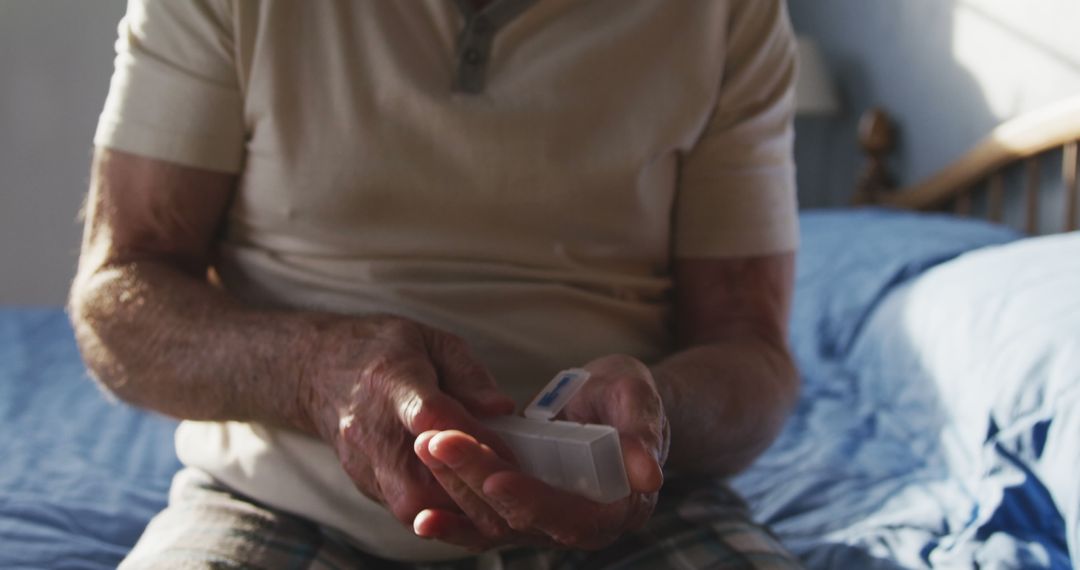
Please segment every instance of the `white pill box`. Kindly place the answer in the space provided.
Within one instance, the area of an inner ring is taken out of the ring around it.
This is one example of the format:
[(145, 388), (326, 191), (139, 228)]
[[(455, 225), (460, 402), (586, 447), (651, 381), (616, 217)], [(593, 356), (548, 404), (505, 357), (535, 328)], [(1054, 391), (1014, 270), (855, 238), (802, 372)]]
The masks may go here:
[(628, 496), (630, 489), (623, 462), (618, 432), (611, 426), (559, 421), (539, 420), (512, 416), (484, 419), (485, 425), (497, 433), (511, 449), (524, 471), (554, 487), (579, 494), (596, 502), (610, 503)]

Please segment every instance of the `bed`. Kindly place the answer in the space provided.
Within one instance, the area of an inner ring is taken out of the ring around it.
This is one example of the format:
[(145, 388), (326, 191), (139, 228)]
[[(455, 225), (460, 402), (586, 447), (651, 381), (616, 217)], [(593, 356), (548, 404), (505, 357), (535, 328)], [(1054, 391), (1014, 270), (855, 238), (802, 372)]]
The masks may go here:
[[(1065, 230), (1077, 228), (1076, 140), (1080, 138), (1080, 101), (1004, 125), (966, 156), (925, 183), (890, 193), (885, 169), (892, 131), (884, 114), (873, 114), (863, 124), (863, 143), (871, 157), (857, 199), (877, 206), (803, 213), (791, 342), (804, 380), (801, 401), (776, 444), (733, 482), (755, 511), (812, 568), (1070, 568), (1080, 557), (1080, 270), (1080, 233), (1073, 230), (1041, 236), (964, 216), (981, 210), (994, 219), (1013, 210), (1007, 182), (1020, 178), (1022, 206), (1042, 203), (1031, 187), (1042, 167), (1024, 167), (1020, 176), (1007, 174), (1013, 163), (1032, 164), (1032, 156), (1064, 145), (1060, 211)], [(171, 445), (175, 422), (109, 401), (87, 376), (79, 360), (68, 321), (60, 308), (0, 308), (0, 568), (113, 568), (125, 554), (151, 516), (164, 506), (171, 475), (180, 467)], [(1040, 225), (1030, 212), (1020, 216), (1031, 231)]]

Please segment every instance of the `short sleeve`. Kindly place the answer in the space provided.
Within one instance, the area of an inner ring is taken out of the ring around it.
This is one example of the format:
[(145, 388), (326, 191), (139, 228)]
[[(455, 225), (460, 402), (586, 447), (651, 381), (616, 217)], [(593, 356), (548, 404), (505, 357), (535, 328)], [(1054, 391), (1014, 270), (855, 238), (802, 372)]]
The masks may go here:
[(706, 257), (763, 255), (796, 250), (798, 243), (798, 224), (793, 147), (794, 86), (797, 72), (796, 47), (784, 0), (745, 0), (733, 2), (728, 23), (725, 64), (715, 108), (700, 139), (682, 159), (675, 214), (674, 251), (678, 257)]
[(114, 72), (108, 96), (94, 138), (95, 145), (189, 166), (230, 173), (239, 173), (243, 161), (245, 138), (243, 100), (234, 52), (233, 30), (228, 0), (129, 0), (127, 12), (119, 26)]

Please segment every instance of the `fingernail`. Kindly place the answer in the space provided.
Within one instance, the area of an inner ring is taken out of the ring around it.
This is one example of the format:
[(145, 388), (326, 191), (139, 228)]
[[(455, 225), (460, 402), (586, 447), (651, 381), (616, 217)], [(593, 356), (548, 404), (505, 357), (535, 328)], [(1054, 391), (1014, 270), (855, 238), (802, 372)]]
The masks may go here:
[(425, 534), (423, 531), (423, 521), (427, 519), (429, 515), (427, 511), (423, 511), (414, 518), (413, 526), (414, 534), (421, 538), (428, 539), (433, 538), (432, 534)]
[(426, 464), (432, 467), (441, 467), (442, 463), (432, 456), (429, 448), (427, 453), (422, 453), (422, 448), (429, 447), (433, 436), (428, 434), (431, 432), (426, 432), (417, 437), (417, 438), (414, 442), (414, 453)]

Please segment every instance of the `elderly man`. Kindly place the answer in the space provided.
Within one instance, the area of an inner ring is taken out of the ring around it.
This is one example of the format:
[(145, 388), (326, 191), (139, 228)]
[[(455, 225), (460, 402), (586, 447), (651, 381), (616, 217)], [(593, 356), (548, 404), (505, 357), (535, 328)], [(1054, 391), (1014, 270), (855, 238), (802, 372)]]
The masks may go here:
[[(105, 387), (126, 402), (184, 420), (177, 431), (177, 451), (186, 468), (175, 477), (168, 508), (153, 520), (122, 567), (377, 567), (394, 562), (445, 565), (787, 568), (797, 565), (764, 529), (754, 525), (721, 479), (746, 467), (773, 440), (797, 396), (797, 377), (785, 343), (797, 232), (791, 158), (794, 48), (783, 0), (496, 0), (489, 2), (438, 0), (132, 0), (120, 29), (115, 75), (99, 125), (84, 242), (70, 310), (86, 363)], [(481, 418), (511, 413), (558, 370), (584, 366), (593, 376), (563, 413), (571, 420), (612, 425), (619, 431), (631, 495), (611, 504), (596, 503), (531, 479)]]

